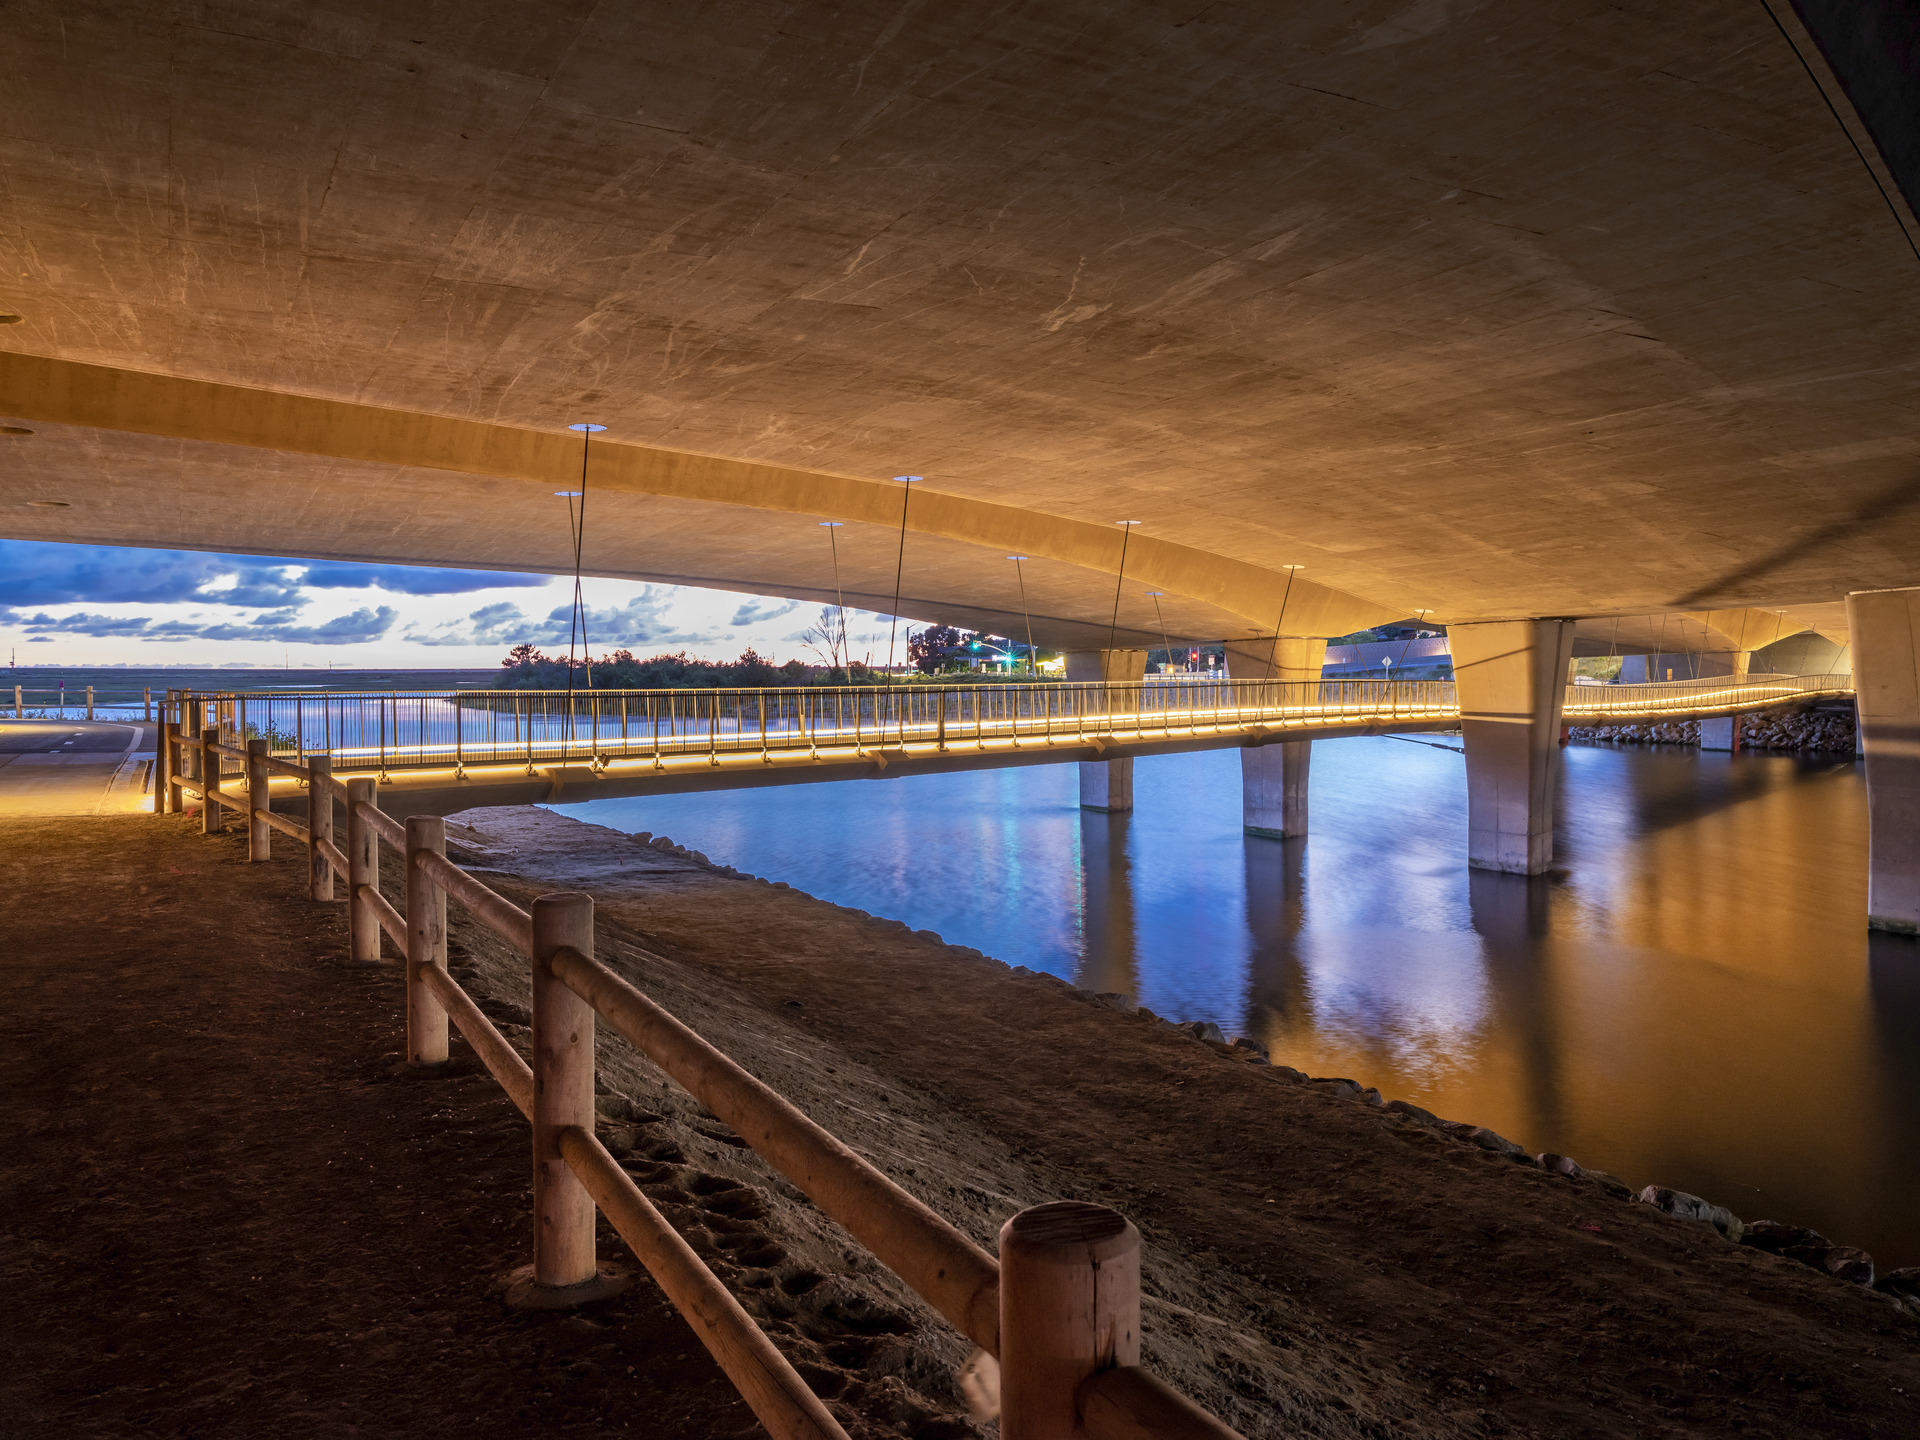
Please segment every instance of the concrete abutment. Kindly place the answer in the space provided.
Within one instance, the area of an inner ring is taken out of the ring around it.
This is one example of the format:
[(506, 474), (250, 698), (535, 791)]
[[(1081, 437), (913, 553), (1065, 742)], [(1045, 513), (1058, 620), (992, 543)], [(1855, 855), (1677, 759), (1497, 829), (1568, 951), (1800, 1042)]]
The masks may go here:
[(1565, 692), (1575, 624), (1565, 620), (1519, 620), (1453, 625), (1449, 629), (1468, 775), (1470, 867), (1517, 874), (1539, 874), (1551, 868), (1554, 790)]
[(1865, 757), (1869, 826), (1868, 928), (1907, 934), (1920, 933), (1920, 588), (1850, 593), (1847, 599), (1860, 741)]
[[(1312, 741), (1286, 741), (1244, 748), (1241, 752), (1243, 791), (1243, 827), (1246, 833), (1273, 838), (1292, 838), (1308, 834), (1308, 802)], [(1224, 647), (1227, 673), (1231, 680), (1320, 681), (1328, 642), (1324, 638), (1280, 637), (1277, 643), (1271, 637), (1264, 641), (1229, 643)]]
[[(1079, 763), (1080, 807), (1108, 813), (1129, 812), (1133, 809), (1133, 758), (1085, 762)], [(1145, 678), (1146, 650), (1101, 650), (1069, 653), (1066, 657), (1067, 679), (1074, 683), (1139, 684)], [(1124, 700), (1109, 700), (1108, 704), (1123, 704)]]

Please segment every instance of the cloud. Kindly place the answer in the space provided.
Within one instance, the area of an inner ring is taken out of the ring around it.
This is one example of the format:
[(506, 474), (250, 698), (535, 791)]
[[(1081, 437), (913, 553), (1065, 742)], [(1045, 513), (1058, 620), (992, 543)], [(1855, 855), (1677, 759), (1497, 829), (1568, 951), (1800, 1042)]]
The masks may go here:
[[(499, 602), (478, 609), (461, 620), (427, 629), (413, 628), (403, 633), (406, 641), (429, 646), (511, 646), (524, 642), (543, 647), (561, 647), (578, 638), (571, 605), (558, 606), (543, 618), (530, 618), (511, 602)], [(718, 633), (682, 630), (665, 614), (676, 598), (670, 588), (647, 585), (623, 605), (602, 609), (586, 608), (586, 639), (594, 653), (635, 646), (707, 643), (718, 638)]]
[(392, 607), (381, 606), (376, 609), (363, 608), (317, 625), (290, 624), (294, 611), (286, 610), (245, 623), (174, 620), (157, 622), (144, 617), (118, 617), (83, 612), (57, 617), (44, 612), (34, 615), (0, 612), (0, 620), (30, 631), (29, 641), (45, 640), (54, 634), (164, 642), (195, 640), (250, 640), (328, 645), (361, 644), (381, 638), (390, 630), (398, 614)]
[(799, 608), (801, 602), (797, 600), (780, 601), (755, 597), (740, 605), (728, 625), (735, 627), (740, 627), (775, 619), (790, 613)]
[(374, 589), (415, 596), (464, 594), (491, 588), (535, 588), (549, 583), (546, 575), (288, 559), (26, 541), (0, 540), (0, 607), (70, 603), (113, 604), (217, 603), (249, 608), (296, 606), (306, 603), (306, 589)]

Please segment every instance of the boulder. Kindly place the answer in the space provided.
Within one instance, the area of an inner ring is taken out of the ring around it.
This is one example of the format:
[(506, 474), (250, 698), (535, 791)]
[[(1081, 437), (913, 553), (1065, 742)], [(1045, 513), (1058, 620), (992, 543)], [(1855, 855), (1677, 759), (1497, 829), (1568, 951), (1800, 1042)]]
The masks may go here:
[(1709, 1225), (1726, 1238), (1736, 1243), (1742, 1239), (1744, 1228), (1741, 1221), (1729, 1211), (1700, 1197), (1666, 1187), (1650, 1185), (1639, 1192), (1638, 1199), (1668, 1214)]
[(1100, 992), (1090, 995), (1093, 1001), (1123, 1014), (1132, 1014), (1135, 1008), (1129, 995), (1119, 992)]
[(1196, 1039), (1207, 1042), (1224, 1045), (1227, 1041), (1216, 1023), (1193, 1021), (1180, 1024), (1177, 1028)]
[(1538, 1165), (1549, 1172), (1577, 1178), (1585, 1173), (1580, 1165), (1570, 1157), (1550, 1152), (1543, 1152), (1535, 1157)]
[(1362, 1102), (1378, 1108), (1383, 1106), (1383, 1099), (1380, 1091), (1373, 1087), (1368, 1087), (1361, 1090), (1358, 1097)]
[(1306, 1074), (1290, 1066), (1282, 1064), (1273, 1067), (1274, 1075), (1299, 1083), (1306, 1083), (1310, 1078)]
[(1473, 1125), (1466, 1122), (1441, 1122), (1441, 1128), (1448, 1133), (1488, 1151), (1532, 1164), (1532, 1157), (1520, 1146), (1486, 1127)]
[(1384, 1103), (1384, 1109), (1424, 1125), (1438, 1127), (1441, 1123), (1433, 1113), (1409, 1102), (1396, 1100)]
[(676, 847), (669, 837), (661, 835), (656, 837), (649, 842), (651, 848), (667, 852), (673, 851)]
[(1358, 1083), (1350, 1079), (1337, 1077), (1322, 1077), (1311, 1081), (1316, 1088), (1344, 1099), (1357, 1099), (1361, 1093), (1361, 1088)]
[(1874, 1282), (1874, 1289), (1903, 1303), (1908, 1308), (1920, 1314), (1920, 1267), (1904, 1267), (1887, 1272)]
[(1812, 1245), (1828, 1248), (1831, 1243), (1816, 1231), (1807, 1228), (1769, 1220), (1760, 1220), (1744, 1226), (1741, 1244), (1776, 1254), (1783, 1254), (1790, 1248)]
[(1247, 1037), (1242, 1036), (1235, 1039), (1231, 1042), (1233, 1049), (1247, 1051), (1265, 1057), (1270, 1054), (1266, 1047)]
[(1837, 1245), (1829, 1248), (1821, 1266), (1827, 1273), (1854, 1284), (1872, 1286), (1875, 1280), (1875, 1269), (1873, 1259), (1867, 1252), (1853, 1246)]

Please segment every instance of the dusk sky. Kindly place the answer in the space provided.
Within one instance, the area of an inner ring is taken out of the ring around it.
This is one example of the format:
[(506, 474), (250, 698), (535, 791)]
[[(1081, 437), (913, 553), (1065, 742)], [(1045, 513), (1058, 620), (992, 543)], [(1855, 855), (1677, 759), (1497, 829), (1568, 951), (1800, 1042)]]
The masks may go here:
[[(222, 665), (462, 668), (495, 666), (510, 647), (524, 640), (566, 653), (572, 593), (571, 577), (0, 540), (0, 641), (25, 665)], [(803, 601), (589, 577), (583, 582), (592, 652), (626, 647), (641, 655), (684, 650), (703, 659), (732, 659), (748, 646), (772, 658), (824, 663), (803, 638), (821, 607)], [(887, 647), (886, 618), (851, 610), (847, 623), (855, 659), (871, 647), (879, 664)]]

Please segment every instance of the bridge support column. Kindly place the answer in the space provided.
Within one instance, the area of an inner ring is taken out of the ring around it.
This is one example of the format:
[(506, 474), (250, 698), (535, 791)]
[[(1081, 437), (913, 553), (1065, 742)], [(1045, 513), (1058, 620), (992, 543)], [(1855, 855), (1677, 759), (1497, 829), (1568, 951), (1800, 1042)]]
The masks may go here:
[[(1273, 838), (1290, 838), (1308, 834), (1308, 792), (1312, 742), (1302, 740), (1245, 747), (1241, 752), (1243, 787), (1243, 827), (1246, 833)], [(1227, 672), (1230, 680), (1274, 680), (1284, 682), (1319, 682), (1323, 671), (1327, 641), (1323, 638), (1282, 637), (1276, 647), (1273, 641), (1228, 642), (1224, 647)]]
[(1868, 928), (1908, 934), (1920, 933), (1920, 588), (1852, 593), (1847, 599), (1855, 679), (1858, 731), (1865, 758), (1869, 819)]
[[(1106, 812), (1127, 812), (1133, 809), (1133, 758), (1081, 763), (1079, 767), (1080, 801), (1082, 808)], [(1069, 653), (1066, 657), (1067, 679), (1075, 683), (1139, 684), (1143, 681), (1147, 654), (1145, 650), (1104, 650)], [(1135, 708), (1133, 697), (1122, 696), (1113, 698), (1114, 707)]]
[(1461, 712), (1468, 781), (1470, 867), (1519, 874), (1540, 874), (1551, 866), (1554, 786), (1562, 717), (1574, 629), (1572, 621), (1532, 620), (1450, 625), (1448, 629)]

